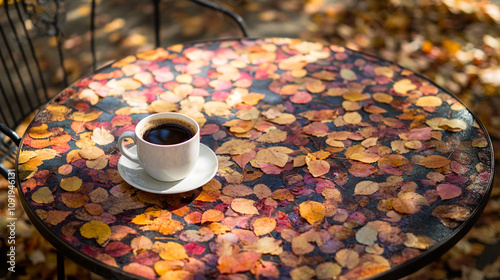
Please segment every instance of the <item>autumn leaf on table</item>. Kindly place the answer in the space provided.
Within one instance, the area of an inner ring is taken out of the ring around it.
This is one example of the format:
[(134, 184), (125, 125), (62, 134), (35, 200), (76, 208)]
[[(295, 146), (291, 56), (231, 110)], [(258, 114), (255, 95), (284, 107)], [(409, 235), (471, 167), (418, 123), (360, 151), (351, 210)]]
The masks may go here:
[(256, 146), (254, 144), (247, 140), (235, 139), (233, 139), (223, 143), (215, 152), (217, 154), (223, 154), (240, 155), (250, 151), (254, 150)]
[(378, 191), (379, 187), (379, 185), (377, 182), (369, 181), (364, 181), (357, 183), (354, 190), (354, 194), (357, 195), (371, 195)]
[(254, 252), (241, 252), (243, 253), (238, 253), (234, 255), (224, 255), (220, 257), (217, 262), (217, 266), (218, 270), (222, 273), (235, 273), (248, 271), (256, 265), (261, 257), (261, 254)]
[(32, 139), (37, 139), (47, 138), (53, 135), (53, 133), (47, 130), (48, 128), (47, 124), (41, 124), (43, 125), (31, 127), (28, 131), (28, 133)]
[(276, 146), (272, 147), (259, 150), (256, 155), (255, 158), (250, 161), (251, 165), (257, 168), (260, 168), (260, 164), (264, 163), (268, 163), (280, 167), (284, 167), (290, 158), (288, 154), (293, 153), (293, 150), (289, 148), (281, 146)]
[(110, 132), (111, 131), (104, 129), (106, 128), (102, 128), (96, 127), (98, 128), (95, 128), (92, 135), (92, 139), (96, 144), (101, 145), (106, 145), (114, 142), (115, 138)]
[(167, 243), (160, 242), (156, 241), (158, 242), (154, 242), (152, 249), (154, 252), (158, 253), (160, 257), (164, 260), (180, 260), (185, 259), (189, 257), (186, 252), (185, 248), (180, 244), (175, 242), (165, 242)]
[(428, 156), (427, 156), (417, 160), (416, 164), (421, 165), (428, 168), (438, 168), (446, 166), (451, 162), (449, 159), (439, 155), (430, 155)]
[(40, 203), (51, 203), (54, 201), (54, 197), (51, 190), (47, 187), (42, 187), (38, 189), (32, 194), (32, 198), (35, 202)]
[(98, 221), (91, 221), (86, 223), (80, 228), (80, 232), (83, 237), (91, 239), (91, 238), (95, 238), (97, 243), (102, 246), (104, 246), (109, 242), (109, 238), (111, 234), (111, 230), (109, 226), (106, 224), (102, 222)]
[(457, 205), (439, 205), (433, 210), (432, 215), (438, 218), (445, 226), (450, 228), (458, 226), (462, 222), (466, 220), (471, 214), (471, 210), (465, 206)]
[(258, 236), (264, 235), (272, 232), (276, 227), (276, 220), (273, 218), (264, 217), (258, 219), (254, 221), (253, 225), (254, 233)]
[(406, 95), (408, 92), (417, 88), (416, 85), (411, 82), (411, 80), (407, 79), (402, 79), (394, 83), (393, 87), (396, 92), (402, 95)]
[(321, 222), (325, 217), (326, 210), (324, 205), (321, 203), (314, 201), (304, 201), (306, 202), (302, 202), (299, 206), (299, 210), (300, 216), (307, 220), (311, 225), (315, 225)]
[(257, 240), (258, 241), (247, 245), (242, 248), (246, 250), (258, 253), (265, 254), (276, 255), (280, 255), (283, 251), (282, 244), (282, 240), (277, 240), (272, 237), (270, 237), (266, 236)]
[(235, 211), (242, 214), (254, 215), (258, 215), (259, 213), (258, 209), (255, 206), (255, 201), (248, 199), (241, 198), (237, 198), (231, 201), (231, 208)]
[(392, 204), (395, 210), (400, 213), (405, 214), (414, 214), (420, 211), (421, 206), (428, 206), (430, 205), (427, 199), (421, 195), (417, 193), (413, 192), (403, 192), (403, 191), (398, 194), (398, 198), (393, 201)]

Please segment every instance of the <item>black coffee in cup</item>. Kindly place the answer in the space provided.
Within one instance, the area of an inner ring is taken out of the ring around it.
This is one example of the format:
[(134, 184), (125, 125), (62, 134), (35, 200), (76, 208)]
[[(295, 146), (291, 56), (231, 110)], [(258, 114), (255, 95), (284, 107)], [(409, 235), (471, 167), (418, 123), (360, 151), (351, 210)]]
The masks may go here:
[(167, 119), (163, 120), (161, 119), (159, 120), (155, 120), (151, 122), (146, 126), (147, 128), (143, 134), (143, 139), (148, 142), (155, 144), (162, 145), (171, 145), (181, 143), (186, 141), (190, 139), (194, 136), (194, 128), (192, 128), (190, 124), (181, 120)]

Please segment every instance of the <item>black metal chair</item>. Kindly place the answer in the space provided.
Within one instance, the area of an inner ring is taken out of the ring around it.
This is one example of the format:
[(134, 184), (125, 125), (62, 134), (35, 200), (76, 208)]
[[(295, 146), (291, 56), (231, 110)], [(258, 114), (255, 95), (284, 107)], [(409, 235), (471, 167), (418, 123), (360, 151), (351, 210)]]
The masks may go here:
[[(10, 1), (4, 0), (3, 5), (0, 9), (0, 132), (0, 175), (7, 178), (9, 169), (6, 164), (14, 166), (17, 149), (22, 138), (14, 130), (20, 123), (51, 99), (48, 82), (50, 75), (44, 68), (44, 62), (40, 57), (40, 50), (53, 52), (49, 57), (57, 57), (57, 61), (50, 61), (51, 64), (57, 64), (58, 71), (62, 71), (61, 80), (54, 86), (60, 90), (69, 84), (68, 72), (64, 63), (65, 56), (63, 48), (64, 38), (62, 30), (66, 13), (64, 0), (18, 0)], [(229, 9), (205, 0), (190, 0), (193, 2), (227, 15), (237, 23), (244, 37), (248, 36), (247, 28), (242, 18)], [(96, 29), (96, 1), (92, 0), (90, 4), (90, 50), (92, 57), (92, 67), (95, 72), (97, 68), (95, 31)], [(154, 41), (156, 47), (160, 46), (161, 22), (160, 5), (162, 0), (151, 0), (154, 7)], [(64, 257), (59, 252), (57, 258), (59, 280), (64, 278)], [(52, 38), (56, 43), (51, 45), (47, 44), (41, 46), (35, 45), (34, 38), (41, 37)]]

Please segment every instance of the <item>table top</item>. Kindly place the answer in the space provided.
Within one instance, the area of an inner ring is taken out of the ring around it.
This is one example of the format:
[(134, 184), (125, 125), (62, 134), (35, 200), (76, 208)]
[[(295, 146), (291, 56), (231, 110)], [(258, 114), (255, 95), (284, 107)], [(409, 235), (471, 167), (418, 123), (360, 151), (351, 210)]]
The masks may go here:
[[(35, 226), (55, 247), (74, 260), (103, 275), (169, 279), (240, 278), (344, 279), (400, 277), (410, 273), (443, 254), (464, 236), (481, 213), (489, 197), (493, 175), (492, 145), (485, 129), (460, 101), (427, 79), (409, 70), (378, 58), (337, 46), (284, 38), (230, 39), (178, 45), (149, 51), (125, 58), (91, 76), (81, 79), (63, 91), (36, 116), (23, 139), (18, 158), (18, 175), (23, 205)], [(117, 137), (125, 131), (132, 131), (139, 120), (151, 113), (177, 111), (192, 117), (201, 125), (201, 142), (217, 153), (219, 164), (216, 176), (200, 188), (185, 193), (160, 195), (141, 191), (124, 182), (117, 169), (120, 154), (116, 146)]]

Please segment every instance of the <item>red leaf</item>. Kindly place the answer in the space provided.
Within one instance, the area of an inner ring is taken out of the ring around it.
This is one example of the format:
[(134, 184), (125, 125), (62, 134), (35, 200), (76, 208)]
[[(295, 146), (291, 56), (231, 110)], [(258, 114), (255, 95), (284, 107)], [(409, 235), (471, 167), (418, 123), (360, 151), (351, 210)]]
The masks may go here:
[(309, 102), (313, 99), (311, 95), (309, 93), (301, 91), (300, 91), (296, 93), (290, 98), (290, 100), (291, 102), (301, 104), (305, 104)]
[(439, 184), (436, 189), (436, 190), (439, 195), (443, 200), (450, 199), (460, 196), (462, 192), (461, 188), (455, 185), (446, 183), (442, 183), (444, 184)]
[(146, 251), (144, 252), (139, 254), (133, 258), (133, 261), (140, 264), (148, 266), (153, 266), (160, 258), (158, 254), (152, 251)]
[(124, 255), (131, 251), (132, 249), (131, 247), (122, 242), (110, 242), (105, 248), (105, 253), (113, 257), (119, 257)]
[(207, 124), (201, 128), (200, 131), (200, 135), (210, 135), (215, 133), (220, 130), (220, 127), (216, 124)]
[(205, 249), (205, 247), (197, 243), (193, 242), (184, 245), (184, 247), (188, 255), (192, 256), (193, 255), (200, 255), (204, 253)]

